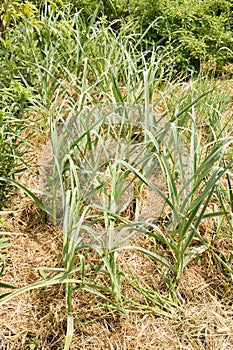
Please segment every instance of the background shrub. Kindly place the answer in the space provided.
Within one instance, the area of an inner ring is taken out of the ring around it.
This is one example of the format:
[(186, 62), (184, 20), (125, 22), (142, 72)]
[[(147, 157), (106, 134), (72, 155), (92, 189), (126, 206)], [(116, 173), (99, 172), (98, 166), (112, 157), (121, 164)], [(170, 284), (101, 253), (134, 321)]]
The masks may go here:
[(158, 1), (152, 0), (148, 0), (145, 7), (145, 1), (136, 1), (134, 0), (130, 2), (131, 10), (131, 14), (142, 21), (142, 26), (144, 30), (157, 18), (158, 20), (148, 33), (148, 39), (152, 41), (156, 41), (160, 40), (164, 50), (172, 53), (168, 57), (168, 63), (173, 62), (175, 67), (178, 71), (199, 70), (202, 64), (207, 64), (210, 68), (214, 68), (217, 72), (222, 70), (223, 66), (232, 60), (233, 55), (232, 22), (233, 18), (232, 13), (232, 1), (226, 0), (218, 0), (214, 1), (210, 0), (201, 1), (185, 0), (175, 1), (177, 0), (164, 0)]
[(145, 39), (148, 48), (148, 41), (152, 45), (157, 42), (159, 55), (163, 52), (167, 58), (167, 67), (172, 67), (178, 72), (184, 72), (197, 71), (202, 67), (206, 67), (212, 71), (220, 73), (225, 65), (232, 61), (233, 53), (233, 41), (232, 37), (233, 19), (232, 11), (233, 7), (233, 0), (206, 0), (202, 1), (190, 0), (159, 0), (161, 1), (153, 0), (106, 0), (99, 2), (96, 0), (77, 0), (73, 2), (73, 10), (82, 10), (83, 14), (86, 18), (92, 16), (97, 7), (99, 16), (104, 14), (109, 21), (120, 19), (127, 20), (132, 19), (139, 22), (141, 26), (140, 30), (145, 31), (150, 27)]
[[(25, 166), (23, 156), (30, 149), (23, 131), (29, 126), (29, 116), (26, 116), (27, 109), (32, 100), (32, 84), (35, 77), (35, 68), (32, 67), (32, 50), (35, 43), (32, 41), (28, 41), (25, 28), (25, 23), (29, 15), (24, 6), (19, 7), (21, 3), (17, 2), (12, 3), (5, 1), (2, 5), (0, 15), (3, 22), (2, 33), (0, 40), (0, 63), (1, 67), (0, 74), (0, 88), (1, 92), (0, 97), (0, 176), (10, 177), (13, 178), (18, 173), (24, 170)], [(9, 189), (4, 182), (0, 181), (0, 207), (5, 203)], [(34, 7), (29, 4), (29, 9)], [(30, 12), (33, 16), (36, 12)]]
[[(140, 25), (140, 31), (147, 31), (145, 38), (145, 47), (148, 48), (148, 42), (152, 45), (156, 44), (158, 47), (158, 55), (166, 54), (166, 66), (180, 72), (200, 71), (201, 66), (220, 74), (226, 64), (233, 62), (233, 40), (232, 36), (233, 22), (233, 0), (227, 0), (154, 0), (75, 0), (71, 2), (67, 0), (50, 0), (46, 1), (40, 0), (22, 2), (16, 1), (12, 2), (4, 0), (0, 12), (1, 22), (5, 29), (12, 27), (30, 17), (31, 19), (46, 7), (50, 6), (55, 10), (59, 10), (65, 7), (69, 7), (72, 14), (82, 9), (82, 14), (86, 20), (91, 18), (95, 12), (99, 18), (104, 15), (107, 21), (121, 20), (125, 21), (132, 20), (137, 21)], [(112, 25), (114, 29), (119, 29), (120, 23)]]

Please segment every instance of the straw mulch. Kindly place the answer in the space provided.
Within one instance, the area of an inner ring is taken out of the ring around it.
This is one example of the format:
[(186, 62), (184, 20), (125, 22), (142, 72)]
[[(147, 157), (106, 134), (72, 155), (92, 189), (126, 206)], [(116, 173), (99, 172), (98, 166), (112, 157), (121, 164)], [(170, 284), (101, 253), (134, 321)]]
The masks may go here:
[[(185, 270), (179, 293), (183, 301), (182, 310), (177, 313), (177, 317), (167, 317), (148, 311), (129, 313), (128, 317), (100, 307), (100, 300), (92, 294), (85, 292), (74, 294), (73, 306), (75, 313), (75, 328), (72, 349), (147, 350), (228, 350), (233, 349), (233, 287), (209, 253), (203, 253), (199, 264), (191, 263)], [(39, 266), (56, 267), (62, 267), (62, 235), (59, 229), (53, 227), (45, 214), (40, 211), (26, 196), (19, 192), (12, 200), (10, 209), (16, 212), (1, 218), (1, 230), (20, 233), (11, 237), (11, 246), (5, 250), (7, 261), (1, 280), (19, 287), (43, 279), (38, 270)], [(50, 287), (43, 288), (24, 293), (1, 306), (0, 313), (0, 350), (24, 350), (28, 349), (47, 350), (56, 350), (63, 349), (66, 329), (66, 315), (64, 293), (63, 286), (58, 285)], [(152, 263), (140, 254), (133, 252), (123, 252), (119, 259), (122, 268), (126, 265), (139, 276), (146, 279), (150, 276), (154, 281), (153, 288), (164, 294), (164, 286)], [(40, 152), (34, 154), (31, 162), (32, 166), (20, 179), (21, 183), (30, 188), (37, 188), (39, 181), (38, 165), (40, 160)], [(124, 294), (132, 298), (139, 295), (125, 280), (122, 287)], [(210, 222), (205, 222), (202, 228), (204, 234), (210, 234), (213, 228)], [(142, 238), (140, 243), (150, 248), (151, 241), (147, 238)], [(228, 243), (223, 239), (223, 245)]]

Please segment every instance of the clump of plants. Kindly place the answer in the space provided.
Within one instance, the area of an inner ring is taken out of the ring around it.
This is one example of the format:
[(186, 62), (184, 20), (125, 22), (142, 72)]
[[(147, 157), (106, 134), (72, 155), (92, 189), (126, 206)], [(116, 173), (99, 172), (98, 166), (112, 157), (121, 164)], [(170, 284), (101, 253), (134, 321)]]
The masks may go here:
[[(80, 0), (75, 2), (76, 8), (82, 10), (84, 15), (88, 18), (96, 9), (99, 16), (104, 15), (108, 21), (116, 20), (124, 22), (130, 19), (138, 23), (138, 30), (141, 32), (146, 32), (144, 43), (144, 50), (152, 45), (156, 45), (158, 52), (158, 56), (166, 54), (165, 64), (168, 70), (171, 66), (177, 74), (184, 73), (197, 72), (202, 68), (210, 72), (217, 74), (221, 74), (225, 66), (232, 62), (233, 43), (232, 40), (232, 3), (228, 0), (221, 1), (221, 0), (214, 1), (210, 0), (200, 1), (186, 0), (158, 1), (152, 0), (146, 1), (142, 0), (138, 1), (105, 1), (101, 3), (86, 0), (84, 1)], [(121, 25), (119, 21), (112, 26), (117, 28)]]
[(157, 2), (150, 0), (147, 4), (147, 6), (143, 6), (143, 2), (135, 3), (134, 4), (142, 21), (145, 30), (151, 22), (155, 21), (148, 33), (148, 40), (159, 41), (161, 48), (158, 50), (164, 50), (168, 53), (167, 62), (169, 62), (169, 57), (175, 57), (174, 61), (174, 67), (178, 72), (185, 71), (193, 71), (198, 72), (204, 65), (207, 70), (214, 72), (221, 73), (225, 64), (232, 62), (232, 56), (233, 44), (231, 35), (232, 29), (232, 6), (231, 1), (200, 1), (202, 2), (184, 0), (178, 1), (163, 1)]
[[(48, 170), (44, 175), (45, 184), (39, 196), (10, 177), (9, 172), (14, 168), (10, 163), (10, 170), (0, 176), (0, 182), (13, 184), (24, 192), (41, 209), (51, 216), (54, 224), (61, 228), (63, 261), (57, 268), (46, 266), (40, 268), (42, 279), (18, 289), (5, 283), (0, 284), (6, 291), (0, 298), (2, 304), (23, 293), (33, 289), (55, 285), (63, 285), (66, 304), (67, 330), (64, 349), (68, 350), (71, 346), (75, 327), (73, 301), (81, 293), (87, 292), (97, 296), (106, 312), (120, 312), (127, 316), (132, 310), (176, 317), (184, 302), (179, 290), (185, 270), (191, 261), (197, 260), (207, 251), (218, 259), (230, 279), (232, 279), (232, 253), (224, 256), (217, 253), (214, 246), (224, 227), (228, 239), (232, 239), (232, 197), (231, 174), (232, 164), (227, 153), (232, 143), (232, 137), (224, 126), (219, 126), (220, 113), (215, 112), (217, 108), (223, 108), (216, 97), (211, 107), (210, 91), (206, 88), (201, 93), (193, 87), (200, 82), (176, 83), (169, 81), (163, 55), (159, 56), (155, 45), (149, 53), (142, 50), (142, 44), (147, 33), (138, 34), (137, 25), (131, 22), (121, 27), (118, 33), (103, 20), (86, 23), (82, 16), (50, 6), (41, 10), (40, 18), (43, 24), (27, 23), (19, 45), (23, 56), (22, 42), (31, 43), (31, 51), (26, 50), (26, 58), (31, 60), (29, 66), (26, 59), (17, 71), (20, 77), (19, 94), (13, 93), (20, 99), (10, 107), (3, 101), (4, 110), (11, 113), (8, 119), (3, 115), (3, 126), (12, 127), (12, 123), (7, 124), (7, 120), (17, 122), (20, 116), (24, 128), (25, 109), (19, 107), (27, 104), (29, 83), (31, 78), (33, 91), (30, 112), (45, 117), (40, 125), (50, 132), (50, 148)], [(132, 273), (125, 274), (118, 258), (123, 250), (144, 254), (164, 282), (165, 290), (163, 294), (142, 282)], [(144, 295), (145, 305), (125, 296), (122, 290), (123, 277)], [(216, 218), (218, 226), (215, 236), (210, 239), (202, 235), (200, 224), (207, 218)], [(150, 195), (159, 209), (159, 216), (153, 209), (146, 216), (141, 204), (145, 193)], [(204, 143), (202, 137), (203, 122), (208, 118), (212, 121), (210, 137)], [(143, 247), (134, 239), (139, 236), (150, 237), (151, 247)], [(5, 129), (4, 148), (13, 133), (11, 129)], [(99, 257), (93, 263), (88, 258), (93, 252)], [(154, 179), (159, 172), (163, 188)], [(98, 280), (100, 273), (105, 279)], [(32, 65), (34, 74), (29, 74)], [(162, 108), (163, 113), (155, 113)], [(6, 86), (4, 96), (8, 95)], [(12, 159), (22, 156), (17, 154)], [(224, 177), (228, 180), (223, 184)]]

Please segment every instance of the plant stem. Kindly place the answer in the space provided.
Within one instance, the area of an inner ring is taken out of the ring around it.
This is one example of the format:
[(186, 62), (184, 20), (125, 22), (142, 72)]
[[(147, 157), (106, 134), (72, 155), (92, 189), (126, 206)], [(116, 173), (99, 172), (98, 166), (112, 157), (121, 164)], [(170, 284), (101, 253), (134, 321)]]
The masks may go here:
[[(65, 287), (66, 301), (67, 320), (67, 330), (66, 334), (64, 350), (69, 350), (72, 342), (74, 327), (73, 317), (72, 308), (72, 283), (67, 283)], [(72, 275), (69, 275), (67, 279), (72, 278)]]

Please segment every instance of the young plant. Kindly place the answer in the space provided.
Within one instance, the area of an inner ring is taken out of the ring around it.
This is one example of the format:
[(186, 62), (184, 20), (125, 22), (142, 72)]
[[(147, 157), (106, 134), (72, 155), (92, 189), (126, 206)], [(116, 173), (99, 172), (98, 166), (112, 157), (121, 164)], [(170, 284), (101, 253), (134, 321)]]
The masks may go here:
[[(201, 254), (210, 247), (210, 243), (203, 238), (198, 229), (201, 222), (205, 217), (207, 208), (216, 192), (223, 175), (228, 173), (230, 164), (226, 165), (224, 161), (226, 155), (226, 151), (232, 142), (232, 137), (223, 137), (202, 146), (200, 139), (196, 121), (195, 105), (198, 100), (194, 100), (184, 109), (178, 110), (166, 127), (170, 131), (168, 139), (165, 138), (166, 143), (160, 141), (160, 133), (154, 135), (150, 132), (147, 133), (148, 140), (151, 142), (166, 176), (168, 192), (166, 202), (171, 214), (170, 220), (164, 232), (155, 224), (149, 235), (154, 237), (156, 241), (166, 245), (171, 255), (171, 260), (168, 253), (163, 265), (168, 267), (168, 260), (173, 267), (167, 269), (174, 274), (173, 284), (178, 287), (182, 279), (184, 269), (189, 262), (197, 255)], [(125, 162), (124, 164), (148, 186), (158, 193), (158, 190), (144, 175), (135, 168)], [(219, 217), (223, 213), (218, 211), (211, 213), (211, 216)], [(185, 140), (190, 140), (186, 144)], [(200, 242), (197, 247), (196, 242)]]

